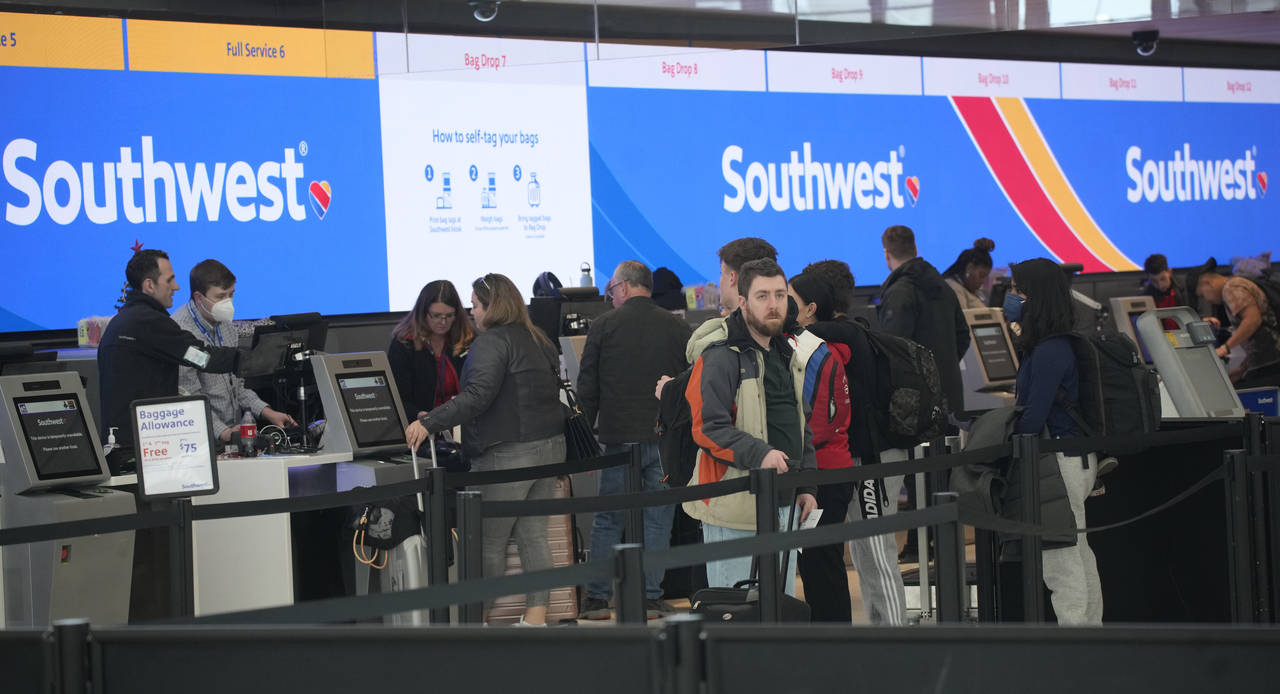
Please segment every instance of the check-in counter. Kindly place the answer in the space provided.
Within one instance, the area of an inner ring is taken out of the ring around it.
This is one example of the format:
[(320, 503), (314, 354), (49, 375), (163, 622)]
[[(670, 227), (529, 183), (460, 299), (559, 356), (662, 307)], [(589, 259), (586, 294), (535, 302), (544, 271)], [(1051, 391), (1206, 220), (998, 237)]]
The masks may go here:
[[(197, 521), (193, 527), (195, 615), (203, 615), (291, 604), (295, 601), (295, 584), (293, 546), (293, 524), (291, 514), (272, 515)], [(338, 464), (351, 462), (351, 453), (321, 453), (303, 455), (263, 456), (252, 458), (223, 458), (218, 461), (219, 489), (217, 494), (193, 498), (193, 505), (204, 505), (295, 497), (335, 492)], [(136, 475), (110, 477), (106, 486), (131, 487), (136, 485)]]

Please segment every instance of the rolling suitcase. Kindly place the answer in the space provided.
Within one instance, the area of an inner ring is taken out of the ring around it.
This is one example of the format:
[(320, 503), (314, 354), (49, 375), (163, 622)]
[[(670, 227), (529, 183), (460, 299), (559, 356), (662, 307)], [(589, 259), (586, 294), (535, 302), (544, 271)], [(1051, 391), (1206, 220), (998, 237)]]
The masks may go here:
[[(560, 568), (574, 564), (577, 553), (573, 523), (570, 515), (548, 517), (547, 535), (550, 545), (553, 567)], [(550, 594), (546, 623), (553, 624), (566, 620), (575, 620), (578, 616), (578, 592), (576, 586), (553, 589)], [(509, 624), (517, 622), (524, 613), (526, 601), (524, 594), (497, 599), (489, 612), (488, 621), (495, 624)], [(506, 576), (522, 572), (517, 546), (513, 540), (508, 542)], [(571, 484), (566, 476), (557, 479), (553, 498), (568, 498), (572, 496)]]

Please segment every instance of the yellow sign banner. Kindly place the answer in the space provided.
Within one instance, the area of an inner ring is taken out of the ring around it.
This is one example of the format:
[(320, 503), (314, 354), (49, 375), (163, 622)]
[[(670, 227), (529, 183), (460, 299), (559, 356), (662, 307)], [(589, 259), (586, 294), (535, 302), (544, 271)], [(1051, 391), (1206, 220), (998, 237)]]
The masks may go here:
[(0, 12), (0, 65), (9, 66), (94, 69), (124, 70), (124, 49), (122, 33), (122, 20), (117, 19)]
[(148, 71), (314, 77), (374, 78), (373, 36), (371, 32), (280, 27), (185, 23), (144, 20), (127, 20), (126, 30), (129, 52), (129, 70)]

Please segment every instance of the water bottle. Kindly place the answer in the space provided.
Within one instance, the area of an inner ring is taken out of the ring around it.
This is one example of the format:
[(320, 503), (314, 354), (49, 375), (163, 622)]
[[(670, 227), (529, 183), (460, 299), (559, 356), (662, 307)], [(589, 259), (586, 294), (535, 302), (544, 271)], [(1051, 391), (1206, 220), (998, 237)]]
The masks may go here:
[(590, 263), (584, 261), (580, 268), (582, 272), (579, 287), (589, 287), (594, 286), (594, 281), (592, 277)]
[(251, 412), (245, 412), (244, 416), (240, 425), (239, 430), (241, 445), (241, 454), (245, 457), (252, 457), (256, 455), (256, 450), (255, 446), (257, 433), (257, 429), (256, 420)]

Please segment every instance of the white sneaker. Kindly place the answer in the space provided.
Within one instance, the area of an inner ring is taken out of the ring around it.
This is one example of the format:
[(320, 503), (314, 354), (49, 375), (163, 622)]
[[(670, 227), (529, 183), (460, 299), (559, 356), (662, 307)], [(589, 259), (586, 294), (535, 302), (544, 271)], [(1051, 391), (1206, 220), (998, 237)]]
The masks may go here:
[(540, 624), (534, 624), (526, 622), (522, 616), (519, 621), (512, 626), (519, 627), (545, 627), (548, 625), (546, 623)]

